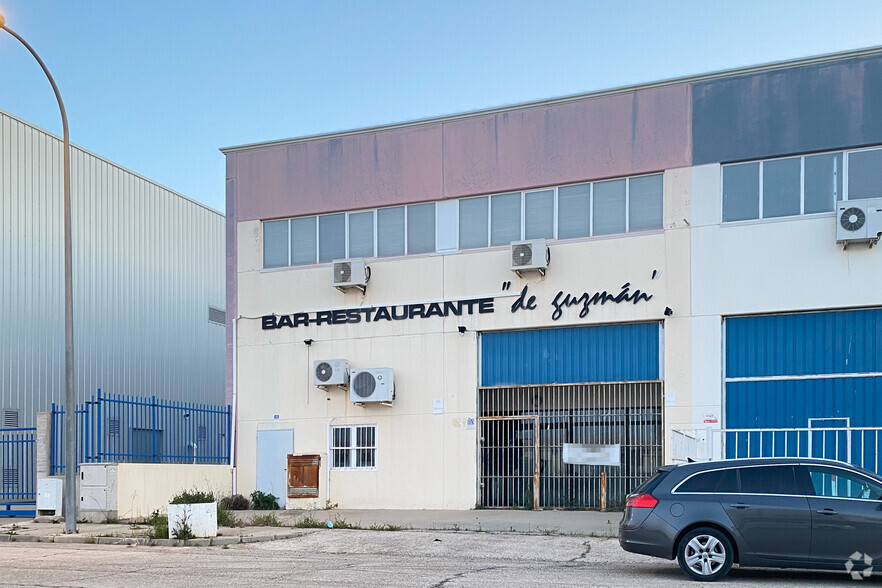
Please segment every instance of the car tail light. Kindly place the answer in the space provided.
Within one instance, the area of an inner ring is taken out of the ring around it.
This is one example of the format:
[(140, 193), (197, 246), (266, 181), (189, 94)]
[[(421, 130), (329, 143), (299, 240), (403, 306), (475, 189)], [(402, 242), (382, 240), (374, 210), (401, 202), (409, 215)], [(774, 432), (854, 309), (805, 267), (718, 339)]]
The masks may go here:
[(626, 507), (639, 508), (653, 508), (658, 504), (658, 500), (650, 494), (639, 494), (627, 498)]

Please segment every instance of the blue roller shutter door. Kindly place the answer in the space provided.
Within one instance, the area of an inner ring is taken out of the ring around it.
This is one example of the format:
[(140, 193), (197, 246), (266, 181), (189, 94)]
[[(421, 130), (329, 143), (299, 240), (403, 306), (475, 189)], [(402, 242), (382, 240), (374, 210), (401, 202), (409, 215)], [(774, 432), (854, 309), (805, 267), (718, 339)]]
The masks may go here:
[[(725, 323), (725, 429), (768, 429), (805, 428), (811, 426), (826, 426), (877, 427), (882, 425), (882, 309), (854, 310), (728, 318)], [(851, 462), (874, 464), (877, 443), (854, 435), (851, 450)], [(779, 435), (773, 440), (755, 435), (753, 451), (768, 452), (773, 442), (777, 453), (783, 455), (784, 436)], [(808, 443), (805, 434), (798, 440), (795, 433), (787, 442), (792, 450), (799, 443)], [(826, 456), (843, 458), (845, 449), (839, 449)], [(735, 448), (727, 447), (727, 456), (732, 457)], [(739, 447), (737, 455), (742, 456), (747, 447)], [(739, 436), (739, 445), (746, 445), (746, 439)], [(831, 434), (825, 442), (837, 442)]]

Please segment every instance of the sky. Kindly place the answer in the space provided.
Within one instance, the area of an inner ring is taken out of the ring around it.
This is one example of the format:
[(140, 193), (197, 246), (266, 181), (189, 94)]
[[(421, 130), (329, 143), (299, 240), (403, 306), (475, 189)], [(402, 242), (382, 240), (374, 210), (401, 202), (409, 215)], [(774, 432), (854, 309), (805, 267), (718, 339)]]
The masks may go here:
[[(882, 3), (877, 0), (743, 0), (731, 1), (665, 0), (423, 1), (245, 0), (0, 0), (7, 26), (27, 40), (41, 56), (57, 81), (68, 113), (71, 142), (217, 210), (224, 212), (224, 157), (219, 148), (405, 121), (802, 57), (882, 45)], [(34, 60), (15, 39), (0, 30), (0, 109), (60, 135), (60, 118), (51, 88)]]

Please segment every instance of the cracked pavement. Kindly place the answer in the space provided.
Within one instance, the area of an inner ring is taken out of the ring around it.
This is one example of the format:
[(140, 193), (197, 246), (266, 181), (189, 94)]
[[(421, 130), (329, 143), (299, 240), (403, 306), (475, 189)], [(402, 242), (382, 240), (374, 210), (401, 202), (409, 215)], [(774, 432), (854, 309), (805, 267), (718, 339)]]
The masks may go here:
[[(316, 529), (295, 538), (273, 542), (222, 547), (160, 547), (38, 543), (0, 543), (0, 586), (151, 586), (178, 587), (285, 584), (319, 586), (461, 587), (556, 586), (665, 586), (696, 585), (686, 580), (675, 562), (649, 558), (623, 552), (614, 539), (561, 535), (439, 531), (377, 531)], [(852, 583), (846, 572), (832, 573), (757, 570), (736, 570), (719, 585), (758, 586), (824, 586)]]

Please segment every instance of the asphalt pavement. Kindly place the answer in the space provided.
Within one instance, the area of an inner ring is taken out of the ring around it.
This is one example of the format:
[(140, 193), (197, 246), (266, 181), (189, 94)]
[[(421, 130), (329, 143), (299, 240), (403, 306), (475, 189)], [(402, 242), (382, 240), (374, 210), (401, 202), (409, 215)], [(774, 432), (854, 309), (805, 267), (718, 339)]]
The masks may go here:
[[(468, 587), (555, 586), (565, 587), (697, 586), (685, 579), (675, 562), (643, 557), (623, 552), (614, 539), (566, 535), (431, 530), (411, 531), (368, 531), (324, 528), (305, 530), (293, 538), (269, 542), (207, 547), (163, 547), (10, 542), (0, 543), (0, 586), (152, 586), (197, 588), (203, 586), (374, 586), (443, 588)], [(846, 573), (819, 573), (735, 569), (719, 586), (812, 586), (855, 585)]]

